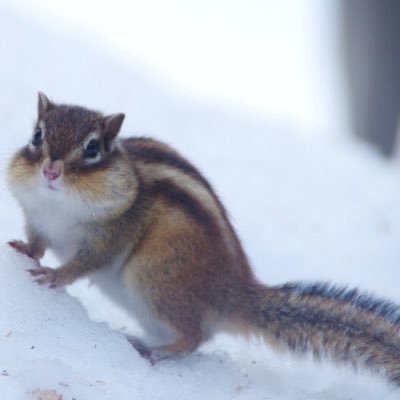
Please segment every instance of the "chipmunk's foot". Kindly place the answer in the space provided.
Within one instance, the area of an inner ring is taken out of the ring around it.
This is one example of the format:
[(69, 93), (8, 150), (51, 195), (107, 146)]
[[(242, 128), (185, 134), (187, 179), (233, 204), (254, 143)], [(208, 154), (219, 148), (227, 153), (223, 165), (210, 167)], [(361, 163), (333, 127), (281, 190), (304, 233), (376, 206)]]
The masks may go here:
[(160, 361), (170, 359), (174, 359), (182, 357), (187, 355), (193, 352), (198, 345), (199, 341), (195, 339), (182, 337), (184, 338), (178, 340), (174, 343), (156, 347), (149, 347), (140, 340), (134, 337), (128, 337), (129, 341), (139, 354), (144, 358), (148, 360), (153, 365)]
[(48, 284), (50, 288), (55, 288), (62, 287), (69, 283), (67, 276), (64, 276), (62, 269), (54, 269), (46, 267), (39, 266), (34, 269), (29, 269), (28, 272), (34, 277), (36, 277), (35, 282), (40, 285), (44, 285)]
[(128, 339), (128, 340), (134, 348), (139, 354), (142, 357), (148, 360), (149, 360), (150, 364), (153, 365), (155, 364), (156, 360), (153, 360), (152, 354), (152, 350), (138, 338), (131, 336), (130, 336), (126, 338)]

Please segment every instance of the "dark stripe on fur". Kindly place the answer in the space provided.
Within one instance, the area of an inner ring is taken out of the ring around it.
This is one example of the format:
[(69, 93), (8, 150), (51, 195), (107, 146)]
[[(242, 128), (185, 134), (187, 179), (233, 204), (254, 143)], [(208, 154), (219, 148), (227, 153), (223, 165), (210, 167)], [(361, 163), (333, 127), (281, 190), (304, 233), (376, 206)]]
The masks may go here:
[(124, 141), (124, 145), (128, 147), (131, 153), (136, 159), (146, 163), (152, 163), (163, 164), (177, 169), (190, 176), (200, 182), (213, 194), (213, 190), (210, 184), (190, 162), (182, 157), (171, 149), (171, 151), (167, 151), (163, 148), (157, 147), (157, 142), (151, 139), (145, 138), (131, 138)]
[(389, 321), (394, 324), (400, 324), (400, 307), (390, 301), (384, 299), (376, 298), (370, 293), (361, 292), (356, 288), (349, 289), (348, 287), (342, 287), (322, 282), (312, 283), (292, 282), (279, 287), (284, 291), (304, 296), (321, 297), (326, 299), (338, 301), (342, 303), (346, 303), (352, 306), (375, 314)]
[(214, 237), (220, 236), (220, 231), (213, 217), (205, 209), (197, 199), (187, 192), (173, 183), (173, 181), (166, 179), (155, 180), (149, 190), (149, 196), (156, 198), (161, 196), (168, 201), (185, 212), (203, 226), (205, 226), (209, 233), (213, 234)]
[[(263, 313), (264, 323), (270, 326), (278, 323), (282, 328), (275, 331), (276, 337), (281, 340), (285, 334), (285, 328), (290, 330), (289, 340), (285, 340), (292, 350), (302, 353), (309, 350), (310, 346), (309, 343), (310, 335), (304, 331), (307, 326), (319, 334), (323, 333), (329, 330), (336, 333), (336, 339), (340, 342), (342, 336), (349, 338), (364, 337), (375, 342), (388, 347), (398, 356), (400, 362), (400, 341), (395, 345), (381, 330), (371, 331), (362, 320), (356, 322), (347, 319), (345, 315), (339, 314), (333, 314), (324, 308), (311, 304), (295, 304), (288, 299), (264, 308)], [(348, 360), (350, 355), (342, 353), (343, 359)], [(298, 335), (292, 335), (297, 329)]]
[[(244, 301), (241, 302), (242, 310), (264, 334), (266, 339), (271, 338), (273, 343), (278, 343), (287, 347), (294, 352), (300, 354), (311, 353), (318, 359), (324, 356), (336, 361), (349, 363), (356, 367), (364, 365), (370, 370), (378, 373), (383, 372), (390, 381), (400, 387), (400, 338), (398, 332), (398, 325), (392, 324), (389, 320), (383, 323), (380, 314), (371, 313), (352, 305), (351, 301), (340, 300), (352, 298), (351, 291), (330, 291), (319, 284), (306, 286), (303, 293), (301, 284), (289, 284), (278, 287), (266, 287), (256, 284), (249, 287)], [(334, 297), (334, 293), (339, 293), (338, 298)], [(326, 298), (321, 294), (329, 293)], [(314, 297), (306, 293), (314, 293)]]
[(196, 180), (206, 188), (214, 200), (220, 211), (227, 225), (234, 235), (233, 227), (231, 225), (226, 211), (220, 200), (211, 185), (203, 175), (187, 160), (181, 156), (174, 150), (163, 143), (150, 138), (139, 137), (137, 138), (131, 138), (123, 140), (123, 145), (134, 158), (144, 163), (149, 163), (165, 165), (176, 169)]
[[(140, 137), (126, 139), (122, 141), (123, 145), (134, 160), (138, 160), (144, 163), (150, 163), (168, 166), (176, 169), (189, 176), (204, 186), (209, 192), (219, 209), (222, 217), (231, 233), (231, 237), (234, 241), (237, 253), (237, 257), (240, 258), (243, 265), (248, 265), (247, 259), (240, 242), (230, 222), (226, 211), (220, 200), (208, 181), (202, 175), (191, 163), (180, 155), (173, 149), (163, 143), (150, 138)], [(194, 211), (202, 208), (200, 202), (191, 196), (192, 201), (190, 203), (196, 202), (198, 206), (187, 208), (188, 212), (199, 217), (201, 213)], [(211, 216), (209, 217), (212, 223), (215, 227), (215, 223)], [(206, 222), (207, 225), (211, 226), (209, 222)], [(181, 196), (174, 196), (178, 198)]]

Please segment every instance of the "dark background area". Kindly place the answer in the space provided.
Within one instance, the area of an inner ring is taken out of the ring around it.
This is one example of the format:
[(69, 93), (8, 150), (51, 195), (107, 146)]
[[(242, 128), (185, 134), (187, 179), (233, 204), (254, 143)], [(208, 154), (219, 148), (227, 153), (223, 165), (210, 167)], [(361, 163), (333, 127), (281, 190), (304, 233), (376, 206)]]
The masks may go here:
[(342, 12), (345, 74), (347, 80), (349, 95), (350, 116), (353, 130), (357, 135), (372, 144), (385, 156), (392, 156), (395, 152), (398, 133), (398, 127), (400, 104), (400, 0), (343, 0), (342, 5)]

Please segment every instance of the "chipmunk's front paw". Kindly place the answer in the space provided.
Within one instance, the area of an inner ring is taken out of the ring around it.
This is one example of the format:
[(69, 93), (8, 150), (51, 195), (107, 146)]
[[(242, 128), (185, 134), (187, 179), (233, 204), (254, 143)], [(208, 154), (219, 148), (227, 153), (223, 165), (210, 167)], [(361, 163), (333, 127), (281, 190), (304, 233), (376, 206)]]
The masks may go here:
[(33, 252), (28, 244), (22, 241), (18, 240), (13, 240), (7, 243), (18, 252), (23, 254), (31, 258), (34, 258)]
[(32, 276), (36, 277), (35, 282), (41, 285), (49, 284), (49, 288), (55, 288), (62, 287), (69, 283), (67, 277), (63, 273), (63, 271), (46, 267), (38, 266), (37, 268), (28, 270)]

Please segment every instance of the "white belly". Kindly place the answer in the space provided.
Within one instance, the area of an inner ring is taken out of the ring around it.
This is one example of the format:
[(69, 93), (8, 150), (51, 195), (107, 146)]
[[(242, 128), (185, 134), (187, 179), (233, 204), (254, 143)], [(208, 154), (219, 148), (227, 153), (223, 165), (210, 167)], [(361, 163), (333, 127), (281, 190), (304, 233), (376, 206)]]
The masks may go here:
[(61, 191), (51, 191), (46, 187), (38, 183), (30, 190), (17, 187), (13, 190), (23, 206), (26, 220), (39, 235), (44, 238), (47, 243), (48, 247), (52, 249), (60, 260), (64, 262), (71, 258), (78, 251), (78, 246), (85, 234), (84, 229), (82, 224), (84, 211), (80, 210), (76, 203), (71, 200), (71, 198)]
[(79, 243), (80, 243), (84, 235), (84, 231), (82, 225), (78, 224), (71, 216), (54, 207), (45, 207), (41, 210), (39, 219), (32, 216), (30, 216), (29, 220), (34, 228), (46, 241), (49, 247), (63, 263), (70, 259), (77, 252)]

